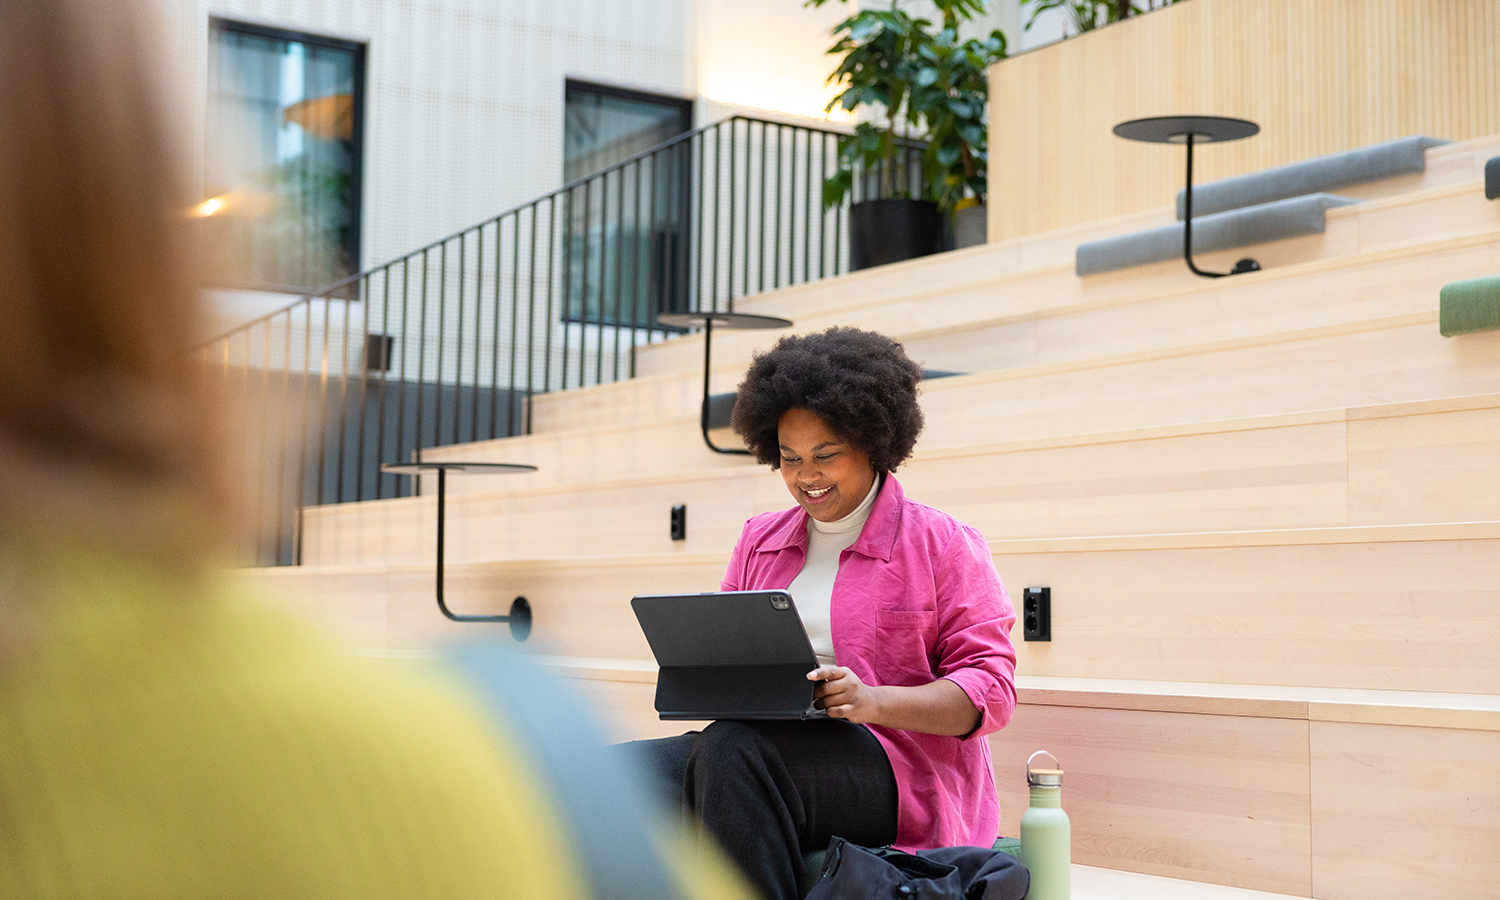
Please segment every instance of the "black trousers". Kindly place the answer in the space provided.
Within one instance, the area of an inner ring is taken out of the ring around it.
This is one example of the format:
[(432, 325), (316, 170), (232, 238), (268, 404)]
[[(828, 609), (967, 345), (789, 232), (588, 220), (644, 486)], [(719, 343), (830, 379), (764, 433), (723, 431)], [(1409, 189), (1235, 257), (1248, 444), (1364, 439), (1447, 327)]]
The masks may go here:
[(832, 719), (807, 721), (715, 722), (700, 732), (621, 745), (657, 777), (670, 802), (679, 803), (696, 816), (708, 832), (768, 900), (797, 900), (803, 874), (802, 853), (826, 849), (833, 835), (864, 846), (882, 846), (895, 841), (898, 803), (895, 777), (881, 744), (865, 726)]

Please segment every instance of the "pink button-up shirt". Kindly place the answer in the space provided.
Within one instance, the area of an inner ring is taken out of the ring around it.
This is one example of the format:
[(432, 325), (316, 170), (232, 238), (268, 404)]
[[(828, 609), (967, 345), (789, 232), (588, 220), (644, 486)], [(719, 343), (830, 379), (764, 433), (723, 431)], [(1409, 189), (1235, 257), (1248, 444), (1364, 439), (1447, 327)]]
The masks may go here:
[[(896, 478), (887, 476), (858, 540), (842, 553), (831, 599), (831, 627), (836, 659), (870, 685), (922, 685), (943, 677), (961, 687), (982, 715), (978, 727), (966, 737), (951, 737), (869, 726), (885, 749), (898, 785), (897, 848), (908, 850), (947, 846), (991, 846), (999, 832), (999, 808), (985, 735), (1003, 727), (1013, 714), (1015, 653), (1008, 635), (1016, 615), (993, 565), (987, 543), (976, 530), (930, 507), (905, 499)], [(747, 523), (734, 550), (723, 584), (725, 590), (785, 589), (804, 566), (807, 549), (807, 513), (794, 509), (752, 517)]]

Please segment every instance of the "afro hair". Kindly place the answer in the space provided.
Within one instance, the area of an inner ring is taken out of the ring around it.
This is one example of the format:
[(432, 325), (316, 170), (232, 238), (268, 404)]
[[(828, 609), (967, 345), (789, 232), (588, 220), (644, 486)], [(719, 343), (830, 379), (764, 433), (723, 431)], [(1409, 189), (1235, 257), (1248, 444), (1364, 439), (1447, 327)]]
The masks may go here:
[(835, 433), (868, 456), (877, 472), (892, 472), (909, 457), (925, 422), (916, 397), (922, 369), (908, 357), (900, 343), (881, 334), (850, 327), (834, 327), (818, 333), (784, 337), (770, 350), (756, 355), (739, 389), (730, 424), (759, 462), (780, 468), (779, 420), (789, 409), (802, 408), (815, 414)]

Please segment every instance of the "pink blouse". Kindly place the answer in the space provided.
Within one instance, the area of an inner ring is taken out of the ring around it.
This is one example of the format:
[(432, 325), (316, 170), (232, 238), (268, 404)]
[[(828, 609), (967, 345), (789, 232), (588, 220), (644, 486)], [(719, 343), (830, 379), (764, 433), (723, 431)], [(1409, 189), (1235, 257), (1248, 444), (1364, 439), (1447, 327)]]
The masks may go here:
[[(961, 687), (982, 715), (977, 729), (960, 738), (869, 726), (885, 749), (897, 780), (899, 804), (896, 847), (909, 850), (946, 846), (991, 846), (998, 833), (1000, 816), (987, 742), (982, 738), (1007, 724), (1016, 704), (1014, 685), (1015, 653), (1008, 635), (1016, 614), (994, 567), (986, 541), (976, 530), (931, 507), (907, 500), (895, 478), (888, 475), (857, 542), (842, 553), (831, 601), (831, 626), (836, 659), (870, 685), (921, 685), (943, 677)], [(807, 550), (807, 513), (795, 508), (752, 517), (743, 529), (722, 584), (724, 591), (786, 588), (802, 568)]]

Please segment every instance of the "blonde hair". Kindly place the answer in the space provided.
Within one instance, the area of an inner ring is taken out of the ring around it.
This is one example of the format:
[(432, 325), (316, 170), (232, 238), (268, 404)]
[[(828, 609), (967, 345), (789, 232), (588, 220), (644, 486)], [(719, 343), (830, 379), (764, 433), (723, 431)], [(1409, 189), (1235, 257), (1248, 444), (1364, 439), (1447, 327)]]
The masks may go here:
[(199, 286), (192, 266), (190, 200), (164, 124), (165, 93), (151, 70), (140, 5), (130, 0), (8, 0), (0, 37), (0, 225), (0, 516), (12, 532), (42, 523), (71, 531), (95, 531), (132, 546), (173, 553), (214, 542), (211, 526), (229, 499), (206, 375), (191, 356), (200, 332)]

